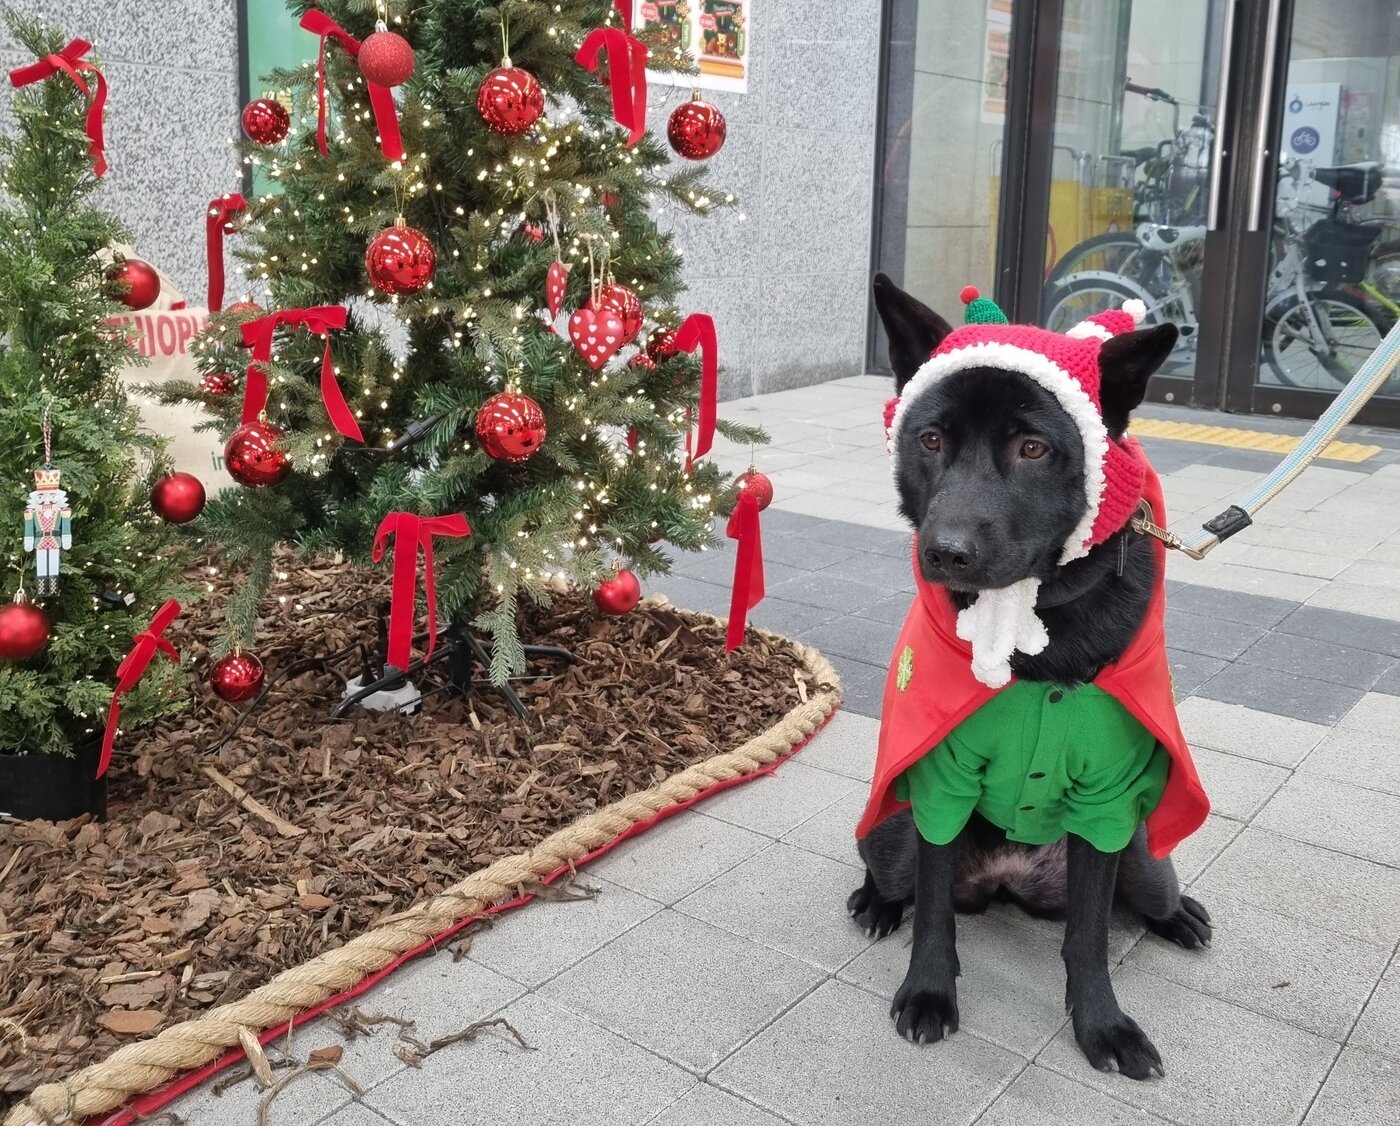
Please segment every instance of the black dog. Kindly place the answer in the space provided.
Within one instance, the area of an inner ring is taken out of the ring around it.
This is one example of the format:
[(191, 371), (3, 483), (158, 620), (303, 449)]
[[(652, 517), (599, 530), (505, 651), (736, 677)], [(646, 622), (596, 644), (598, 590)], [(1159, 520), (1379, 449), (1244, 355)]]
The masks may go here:
[[(1142, 622), (1158, 575), (1155, 554), (1146, 539), (1126, 529), (1072, 562), (1059, 566), (1060, 550), (1086, 513), (1084, 448), (1076, 426), (1058, 400), (1025, 374), (980, 366), (953, 374), (917, 398), (893, 439), (902, 444), (896, 477), (901, 511), (917, 531), (919, 564), (925, 580), (943, 586), (960, 610), (981, 592), (1033, 577), (1043, 581), (1035, 607), (1049, 634), (1049, 645), (1033, 657), (1016, 652), (1010, 666), (1019, 679), (1073, 686), (1088, 683), (1124, 652)], [(906, 903), (914, 903), (914, 940), (909, 970), (890, 1011), (900, 1034), (917, 1042), (936, 1041), (957, 1029), (955, 911), (982, 912), (994, 900), (1009, 900), (1036, 916), (1067, 919), (1062, 955), (1067, 968), (1067, 1000), (1077, 1041), (1092, 1065), (1139, 1079), (1163, 1072), (1160, 1054), (1139, 1026), (1119, 1008), (1108, 972), (1108, 929), (1115, 893), (1155, 933), (1190, 949), (1210, 944), (1209, 913), (1181, 891), (1170, 860), (1150, 857), (1141, 825), (1124, 852), (1108, 855), (1074, 834), (1041, 848), (1018, 844), (975, 812), (957, 841), (940, 847), (923, 841), (907, 809), (878, 825), (859, 845), (867, 870), (864, 884), (849, 897), (848, 909), (865, 932), (881, 938), (899, 926)], [(1111, 437), (1121, 438), (1153, 372), (1173, 349), (1177, 330), (1166, 325), (1115, 337), (1103, 344), (1099, 357), (1103, 421)], [(890, 339), (897, 391), (907, 383), (952, 328), (938, 315), (878, 274), (874, 283), (875, 302)]]

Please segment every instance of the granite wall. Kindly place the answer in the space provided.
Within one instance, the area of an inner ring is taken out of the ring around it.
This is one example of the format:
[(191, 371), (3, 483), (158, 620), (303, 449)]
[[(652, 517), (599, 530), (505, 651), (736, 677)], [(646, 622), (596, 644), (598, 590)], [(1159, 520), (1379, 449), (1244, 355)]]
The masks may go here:
[[(45, 16), (68, 36), (91, 40), (109, 83), (106, 141), (110, 168), (100, 190), (100, 200), (129, 227), (136, 253), (170, 274), (192, 304), (203, 304), (205, 291), (204, 212), (209, 199), (240, 187), (240, 164), (232, 142), (239, 124), (237, 0), (6, 0), (12, 8)], [(31, 60), (0, 25), (0, 65), (6, 70)]]

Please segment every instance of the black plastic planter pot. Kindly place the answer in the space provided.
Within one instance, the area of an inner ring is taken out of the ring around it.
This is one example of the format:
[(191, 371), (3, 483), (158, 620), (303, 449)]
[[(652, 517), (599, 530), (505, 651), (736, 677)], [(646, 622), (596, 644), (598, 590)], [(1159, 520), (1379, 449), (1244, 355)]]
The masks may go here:
[(102, 745), (99, 739), (77, 748), (74, 757), (40, 754), (15, 756), (0, 753), (0, 812), (19, 819), (62, 821), (90, 813), (100, 820), (105, 819), (107, 811), (107, 779), (94, 779)]

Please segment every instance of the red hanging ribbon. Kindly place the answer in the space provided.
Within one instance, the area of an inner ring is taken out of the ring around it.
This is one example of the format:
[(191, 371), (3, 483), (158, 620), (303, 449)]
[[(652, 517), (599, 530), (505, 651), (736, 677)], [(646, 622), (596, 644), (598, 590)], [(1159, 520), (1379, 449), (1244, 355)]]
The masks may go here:
[(713, 318), (707, 314), (695, 313), (687, 317), (675, 334), (674, 345), (679, 351), (692, 353), (699, 347), (702, 361), (702, 373), (699, 404), (699, 426), (692, 443), (692, 436), (688, 427), (686, 443), (686, 473), (690, 471), (693, 461), (710, 452), (716, 432), (718, 408), (718, 351), (717, 336)]
[(394, 537), (394, 556), (387, 658), (388, 663), (402, 670), (410, 665), (417, 582), (417, 559), (420, 548), (424, 559), (424, 588), (428, 627), (427, 655), (432, 655), (436, 644), (437, 623), (433, 539), (438, 535), (459, 538), (471, 535), (470, 526), (462, 514), (425, 518), (402, 511), (388, 513), (378, 528), (371, 556), (376, 563), (382, 559), (389, 535)]
[[(325, 59), (328, 38), (335, 38), (353, 58), (358, 56), (362, 44), (322, 11), (312, 9), (305, 13), (299, 23), (302, 28), (318, 36), (320, 43), (317, 67), (317, 101), (318, 109), (317, 144), (323, 156), (329, 156), (327, 133), (328, 107), (326, 92)], [(387, 160), (394, 162), (403, 161), (405, 154), (398, 119), (397, 109), (391, 89), (365, 80), (365, 85), (380, 138), (381, 152)]]
[(633, 29), (633, 0), (614, 0), (614, 7), (621, 19), (624, 28), (629, 34)]
[(157, 652), (163, 653), (173, 661), (178, 662), (179, 654), (171, 643), (162, 635), (182, 609), (174, 599), (168, 601), (158, 610), (147, 629), (134, 637), (134, 645), (117, 668), (117, 679), (111, 699), (96, 778), (101, 779), (108, 770), (121, 713), (120, 697), (137, 685)]
[[(22, 67), (10, 70), (10, 80), (16, 89), (44, 80), (60, 72), (66, 74), (89, 101), (85, 130), (90, 140), (90, 151), (95, 175), (100, 178), (107, 172), (103, 131), (103, 118), (107, 95), (107, 85), (105, 77), (97, 67), (83, 58), (92, 48), (92, 44), (82, 39), (73, 39), (58, 53)], [(94, 77), (93, 89), (80, 76), (79, 71), (86, 71)]]
[(241, 328), (244, 344), (253, 350), (247, 369), (242, 419), (243, 424), (255, 422), (266, 408), (268, 397), (267, 365), (270, 361), (274, 334), (278, 325), (302, 325), (311, 332), (325, 334), (326, 340), (321, 369), (320, 387), (322, 399), (333, 426), (342, 436), (363, 442), (362, 432), (346, 401), (335, 376), (329, 331), (345, 328), (347, 313), (345, 306), (318, 306), (309, 308), (282, 310), (245, 322)]
[(590, 30), (575, 57), (576, 61), (590, 71), (597, 72), (600, 54), (606, 52), (614, 115), (617, 123), (630, 132), (627, 147), (634, 146), (646, 130), (647, 96), (646, 66), (649, 55), (648, 48), (621, 28), (607, 27)]
[(737, 554), (725, 651), (732, 651), (743, 643), (748, 613), (765, 598), (765, 586), (758, 501), (751, 491), (742, 490), (727, 526), (726, 536), (737, 541)]
[(222, 311), (225, 283), (223, 237), (231, 232), (230, 222), (234, 216), (246, 211), (246, 201), (240, 193), (230, 193), (210, 201), (206, 219), (206, 232), (208, 275), (208, 308), (210, 312)]

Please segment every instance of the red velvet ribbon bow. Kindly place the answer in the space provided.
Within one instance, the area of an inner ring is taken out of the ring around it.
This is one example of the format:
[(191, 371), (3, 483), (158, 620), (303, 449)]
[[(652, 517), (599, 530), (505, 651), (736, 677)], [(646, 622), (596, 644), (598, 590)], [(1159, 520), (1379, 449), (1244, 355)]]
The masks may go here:
[(206, 232), (208, 275), (208, 308), (210, 312), (220, 312), (223, 307), (225, 281), (223, 239), (226, 234), (231, 233), (230, 222), (234, 216), (247, 210), (246, 199), (240, 193), (230, 193), (210, 201), (206, 219)]
[(693, 439), (688, 427), (686, 443), (686, 471), (689, 472), (694, 460), (704, 456), (712, 449), (716, 429), (718, 408), (718, 351), (717, 336), (713, 318), (707, 314), (696, 313), (687, 317), (675, 334), (674, 345), (678, 350), (692, 353), (699, 347), (702, 361), (702, 373), (699, 403), (699, 421), (698, 430)]
[(424, 559), (424, 589), (428, 627), (427, 655), (432, 655), (436, 645), (437, 623), (433, 538), (438, 535), (459, 538), (472, 534), (465, 516), (458, 514), (425, 518), (402, 511), (388, 513), (377, 530), (372, 552), (373, 561), (379, 562), (383, 557), (389, 535), (394, 537), (394, 555), (387, 657), (387, 662), (402, 670), (410, 665), (417, 582), (417, 559), (420, 548)]
[[(352, 57), (357, 57), (362, 44), (322, 11), (312, 9), (305, 13), (299, 23), (302, 28), (318, 36), (320, 43), (317, 67), (317, 99), (318, 109), (317, 144), (323, 156), (329, 156), (327, 133), (328, 105), (326, 91), (325, 58), (328, 38), (335, 38)], [(402, 161), (405, 154), (398, 119), (397, 109), (391, 89), (365, 80), (365, 85), (379, 135), (382, 155), (389, 161)]]
[(618, 124), (629, 131), (628, 148), (634, 145), (646, 132), (647, 92), (646, 68), (649, 52), (645, 45), (619, 27), (596, 28), (589, 32), (575, 56), (576, 61), (590, 71), (597, 72), (600, 53), (606, 52), (608, 65), (614, 117)]
[(750, 490), (741, 490), (734, 510), (728, 522), (726, 536), (737, 541), (737, 555), (726, 642), (726, 652), (731, 651), (740, 646), (744, 639), (748, 612), (759, 604), (765, 596), (765, 586), (758, 501)]
[[(73, 39), (58, 53), (22, 67), (10, 70), (10, 80), (16, 89), (44, 80), (60, 72), (66, 74), (89, 101), (86, 126), (94, 172), (100, 179), (107, 170), (103, 129), (103, 118), (107, 95), (107, 85), (104, 75), (96, 66), (83, 58), (92, 48), (92, 44), (82, 39)], [(93, 76), (93, 88), (80, 76), (79, 71), (86, 71)]]
[(108, 770), (121, 713), (120, 698), (139, 682), (157, 652), (163, 653), (173, 661), (178, 662), (180, 656), (171, 642), (162, 636), (181, 610), (180, 604), (173, 599), (167, 601), (156, 613), (147, 630), (135, 635), (133, 647), (118, 666), (116, 683), (111, 700), (96, 778), (101, 779)]
[(633, 4), (632, 0), (614, 0), (614, 7), (618, 13), (624, 28), (629, 34), (633, 29), (633, 14), (632, 12)]
[(326, 338), (321, 370), (321, 395), (332, 424), (342, 436), (363, 442), (362, 432), (346, 401), (335, 376), (329, 334), (331, 330), (345, 328), (347, 313), (345, 306), (318, 306), (304, 309), (281, 310), (244, 323), (241, 329), (244, 343), (253, 351), (247, 370), (242, 420), (245, 425), (257, 421), (266, 406), (268, 398), (267, 365), (270, 361), (274, 333), (278, 325), (302, 325), (312, 332), (324, 334)]

